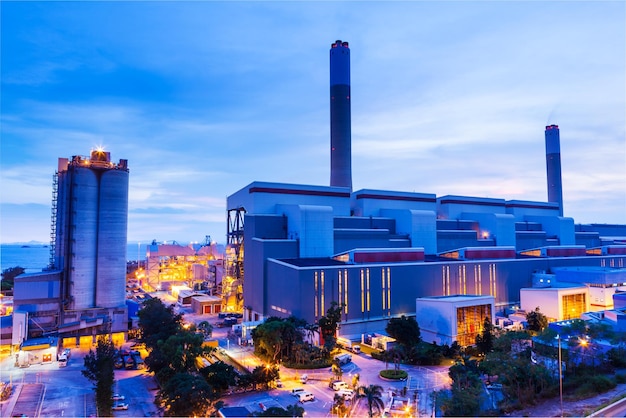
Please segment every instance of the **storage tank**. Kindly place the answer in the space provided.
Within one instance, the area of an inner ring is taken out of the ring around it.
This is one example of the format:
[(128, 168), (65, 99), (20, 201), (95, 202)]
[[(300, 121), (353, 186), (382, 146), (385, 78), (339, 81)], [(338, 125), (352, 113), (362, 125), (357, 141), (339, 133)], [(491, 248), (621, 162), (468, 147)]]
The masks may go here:
[(98, 214), (98, 206), (99, 188), (98, 173), (87, 167), (73, 165), (69, 168), (71, 172), (69, 178), (71, 185), (69, 211), (70, 209), (69, 252), (65, 256), (70, 258), (68, 271), (71, 297), (71, 306), (74, 310), (95, 307), (96, 262), (97, 254)]
[(125, 305), (126, 261), (129, 175), (128, 171), (120, 169), (111, 169), (101, 172), (99, 196), (100, 198), (97, 241), (97, 271), (96, 294), (96, 305), (100, 307), (113, 308)]

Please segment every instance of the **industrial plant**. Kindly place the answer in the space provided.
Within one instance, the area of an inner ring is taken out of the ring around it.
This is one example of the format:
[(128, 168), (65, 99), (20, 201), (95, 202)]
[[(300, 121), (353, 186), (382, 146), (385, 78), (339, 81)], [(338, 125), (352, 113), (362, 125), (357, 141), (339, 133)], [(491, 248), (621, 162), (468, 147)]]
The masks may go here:
[[(545, 202), (367, 189), (352, 191), (350, 56), (349, 42), (338, 40), (330, 48), (330, 184), (326, 186), (253, 181), (226, 198), (226, 250), (221, 252), (210, 239), (198, 248), (152, 243), (134, 280), (147, 291), (190, 290), (178, 299), (183, 303), (196, 303), (200, 313), (243, 312), (243, 321), (256, 323), (272, 316), (283, 317), (294, 316), (315, 324), (334, 303), (341, 307), (342, 317), (338, 332), (344, 339), (358, 341), (383, 333), (389, 318), (415, 316), (424, 336), (435, 342), (471, 344), (481, 330), (484, 318), (521, 310), (534, 310), (538, 301), (551, 305), (545, 308), (552, 320), (578, 318), (586, 312), (617, 309), (613, 296), (626, 291), (626, 225), (578, 225), (564, 214), (559, 125), (545, 126), (547, 197)], [(127, 338), (129, 315), (126, 291), (126, 256), (129, 172), (126, 159), (113, 164), (107, 151), (95, 150), (87, 157), (60, 158), (53, 185), (50, 268), (40, 273), (20, 275), (15, 282), (12, 342), (15, 347), (32, 337), (58, 336), (63, 345), (94, 344), (97, 335), (110, 334), (117, 346)], [(206, 297), (194, 294), (195, 290), (208, 290)]]
[[(239, 254), (245, 254), (237, 270), (243, 285), (244, 320), (255, 322), (271, 316), (286, 317), (293, 315), (314, 324), (334, 302), (342, 308), (341, 336), (358, 342), (370, 334), (383, 333), (388, 319), (403, 315), (415, 316), (424, 334), (441, 343), (461, 342), (471, 344), (482, 329), (482, 319), (520, 309), (535, 310), (537, 300), (549, 300), (554, 309), (549, 309), (551, 320), (577, 318), (586, 311), (614, 309), (613, 295), (626, 290), (626, 225), (576, 225), (573, 219), (564, 216), (561, 176), (560, 130), (557, 125), (546, 126), (545, 134), (548, 200), (544, 202), (364, 189), (352, 191), (351, 170), (349, 42), (338, 40), (330, 46), (330, 143), (331, 169), (329, 186), (252, 182), (227, 198), (229, 244)], [(463, 312), (452, 323), (448, 311)], [(554, 298), (541, 299), (537, 294), (555, 294)], [(537, 289), (532, 294), (523, 289)]]
[[(92, 344), (98, 334), (111, 334), (115, 342), (123, 342), (128, 328), (128, 318), (126, 302), (126, 251), (128, 207), (129, 172), (127, 160), (122, 159), (117, 163), (111, 162), (110, 153), (100, 149), (91, 151), (88, 157), (74, 155), (71, 159), (59, 158), (57, 170), (53, 177), (50, 260), (48, 268), (40, 273), (24, 274), (15, 279), (12, 342), (15, 347), (32, 337), (59, 337), (62, 345)], [(27, 355), (22, 361), (29, 361)]]

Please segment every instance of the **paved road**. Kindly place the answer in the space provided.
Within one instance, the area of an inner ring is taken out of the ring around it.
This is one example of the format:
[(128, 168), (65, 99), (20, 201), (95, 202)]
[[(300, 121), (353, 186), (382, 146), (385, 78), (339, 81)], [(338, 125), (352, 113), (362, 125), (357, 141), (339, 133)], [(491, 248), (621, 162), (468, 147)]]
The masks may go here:
[[(88, 350), (72, 349), (72, 355), (67, 367), (59, 368), (56, 362), (44, 365), (33, 365), (27, 368), (16, 368), (10, 357), (1, 362), (2, 380), (12, 382), (14, 386), (13, 396), (0, 405), (0, 416), (11, 416), (23, 414), (30, 417), (82, 417), (97, 416), (92, 383), (82, 376), (83, 360)], [(125, 395), (130, 405), (128, 411), (115, 411), (114, 416), (144, 416), (157, 413), (157, 407), (153, 404), (155, 383), (153, 377), (142, 370), (116, 370), (115, 375), (117, 382), (116, 390)]]

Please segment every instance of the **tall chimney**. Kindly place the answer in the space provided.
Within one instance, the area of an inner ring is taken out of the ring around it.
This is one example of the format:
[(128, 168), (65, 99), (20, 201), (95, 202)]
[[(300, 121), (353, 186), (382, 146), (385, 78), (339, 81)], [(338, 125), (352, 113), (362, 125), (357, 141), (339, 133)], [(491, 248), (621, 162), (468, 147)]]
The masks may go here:
[(559, 207), (559, 215), (563, 217), (563, 201), (562, 188), (561, 169), (560, 146), (560, 135), (558, 125), (550, 125), (545, 128), (546, 159), (547, 175), (547, 181), (548, 201), (558, 203)]
[(331, 130), (331, 171), (330, 186), (348, 187), (352, 192), (351, 159), (351, 117), (350, 94), (350, 50), (347, 42), (337, 41), (331, 45), (330, 54), (330, 108)]

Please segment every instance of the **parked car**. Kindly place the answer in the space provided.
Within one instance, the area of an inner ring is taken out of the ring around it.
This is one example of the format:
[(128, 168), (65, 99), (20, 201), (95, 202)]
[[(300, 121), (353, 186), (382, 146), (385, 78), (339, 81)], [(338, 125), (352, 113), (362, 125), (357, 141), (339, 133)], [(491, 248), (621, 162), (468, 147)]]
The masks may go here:
[(277, 388), (282, 388), (283, 386), (283, 384), (281, 380), (280, 379), (276, 379), (274, 382)]
[(121, 401), (125, 400), (125, 396), (116, 393), (112, 395), (111, 399), (114, 401)]
[(129, 404), (124, 402), (118, 402), (113, 405), (112, 410), (128, 410)]
[(345, 382), (341, 381), (337, 381), (332, 383), (332, 389), (335, 391), (337, 391), (349, 389), (348, 384)]
[(302, 403), (315, 400), (315, 396), (312, 393), (303, 391), (298, 394), (298, 401)]
[(298, 397), (299, 394), (305, 392), (303, 388), (294, 388), (291, 390), (291, 394), (294, 396)]
[(354, 391), (350, 389), (343, 389), (338, 391), (338, 394), (342, 396), (345, 400), (352, 400), (354, 397)]
[(300, 378), (300, 382), (303, 384), (305, 384), (308, 380), (308, 376), (307, 374), (303, 374)]

